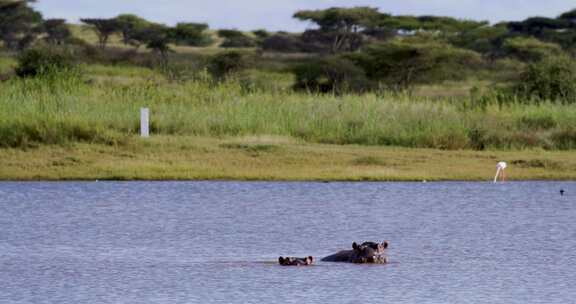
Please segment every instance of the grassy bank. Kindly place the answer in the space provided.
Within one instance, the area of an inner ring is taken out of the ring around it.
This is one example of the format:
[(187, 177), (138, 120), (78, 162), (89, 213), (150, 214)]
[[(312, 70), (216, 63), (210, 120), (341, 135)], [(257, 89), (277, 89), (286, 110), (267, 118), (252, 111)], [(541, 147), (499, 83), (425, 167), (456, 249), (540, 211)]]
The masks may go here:
[(26, 147), (41, 144), (62, 144), (78, 142), (115, 144), (138, 132), (139, 107), (147, 106), (152, 110), (151, 127), (154, 134), (167, 135), (215, 137), (272, 135), (290, 137), (313, 143), (350, 144), (445, 149), (513, 149), (540, 148), (550, 150), (576, 149), (576, 106), (553, 103), (526, 104), (521, 101), (502, 103), (495, 97), (478, 97), (470, 96), (438, 99), (405, 94), (385, 95), (372, 94), (336, 96), (293, 93), (284, 86), (275, 86), (281, 79), (264, 83), (236, 81), (214, 84), (201, 78), (182, 82), (167, 82), (158, 74), (143, 68), (118, 68), (91, 66), (90, 77), (62, 76), (39, 79), (14, 79), (0, 84), (0, 147)]
[[(568, 150), (576, 148), (576, 106), (551, 102), (525, 103), (520, 100), (503, 102), (496, 96), (476, 96), (465, 93), (460, 85), (423, 87), (414, 94), (317, 95), (291, 92), (291, 80), (287, 74), (249, 70), (244, 79), (215, 84), (202, 72), (184, 81), (170, 81), (159, 71), (138, 67), (84, 65), (84, 74), (67, 73), (32, 79), (11, 79), (0, 83), (0, 180), (121, 179), (229, 179), (252, 180), (488, 180), (493, 176), (495, 163), (503, 159), (510, 163), (509, 175), (514, 179), (576, 179), (576, 157)], [(140, 107), (150, 107), (152, 139), (144, 140), (138, 138)], [(446, 93), (449, 88), (456, 90), (456, 94)], [(3, 66), (9, 66), (14, 62), (4, 61)]]
[(199, 137), (175, 136), (157, 136), (149, 139), (129, 138), (124, 144), (117, 146), (112, 145), (77, 143), (66, 146), (44, 145), (31, 149), (0, 149), (0, 180), (157, 180), (162, 179), (185, 180), (225, 179), (246, 180), (353, 180), (357, 181), (396, 180), (475, 180), (488, 181), (493, 177), (496, 162), (503, 159), (509, 162), (508, 176), (512, 179), (576, 180), (576, 158), (571, 152), (534, 150), (498, 152), (454, 151), (349, 145), (313, 144), (289, 137), (267, 136), (236, 137), (219, 139)]

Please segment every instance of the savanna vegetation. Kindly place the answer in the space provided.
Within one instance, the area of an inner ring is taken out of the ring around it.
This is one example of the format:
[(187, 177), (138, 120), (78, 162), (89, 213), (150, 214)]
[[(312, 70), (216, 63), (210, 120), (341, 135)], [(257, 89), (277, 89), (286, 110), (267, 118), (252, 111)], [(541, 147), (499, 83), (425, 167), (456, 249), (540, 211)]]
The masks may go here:
[[(516, 178), (542, 178), (573, 179), (576, 160), (569, 155), (576, 145), (576, 10), (552, 18), (538, 17), (500, 24), (435, 16), (395, 16), (367, 7), (343, 8), (296, 12), (293, 17), (314, 25), (302, 33), (271, 32), (261, 29), (248, 32), (231, 29), (211, 30), (207, 24), (184, 21), (168, 27), (128, 13), (112, 18), (86, 18), (79, 24), (69, 24), (63, 19), (44, 19), (30, 1), (0, 0), (0, 155), (0, 179), (57, 179), (108, 178), (135, 179), (175, 178), (304, 179), (429, 179), (484, 179), (497, 159), (509, 159), (517, 169)], [(139, 140), (139, 107), (150, 107), (152, 140)], [(450, 163), (465, 164), (454, 174), (436, 167)], [(439, 155), (438, 159), (428, 159), (425, 155)]]

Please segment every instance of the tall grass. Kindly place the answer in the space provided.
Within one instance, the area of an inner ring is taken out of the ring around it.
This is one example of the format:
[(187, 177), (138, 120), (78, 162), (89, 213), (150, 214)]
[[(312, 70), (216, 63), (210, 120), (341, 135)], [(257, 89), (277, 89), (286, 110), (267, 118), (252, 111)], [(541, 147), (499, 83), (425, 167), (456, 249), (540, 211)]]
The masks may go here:
[[(0, 146), (20, 147), (42, 143), (63, 144), (76, 141), (118, 143), (126, 137), (138, 133), (139, 107), (151, 107), (151, 129), (153, 133), (210, 136), (277, 135), (297, 137), (311, 142), (342, 144), (387, 145), (449, 149), (517, 149), (535, 147), (550, 149), (571, 149), (576, 147), (576, 106), (542, 102), (538, 104), (513, 103), (499, 104), (496, 98), (484, 100), (481, 106), (475, 106), (474, 100), (438, 100), (400, 94), (383, 96), (373, 94), (336, 96), (295, 93), (269, 85), (265, 91), (258, 86), (247, 89), (242, 82), (232, 81), (216, 84), (199, 80), (176, 83), (163, 82), (149, 77), (126, 83), (121, 81), (87, 82), (75, 76), (59, 76), (31, 79), (14, 79), (0, 84)], [(122, 75), (135, 75), (137, 71), (131, 70)], [(98, 66), (92, 70), (106, 69)]]
[(16, 61), (12, 58), (8, 56), (4, 56), (3, 54), (0, 54), (0, 74), (7, 73), (12, 71), (14, 66), (16, 65)]

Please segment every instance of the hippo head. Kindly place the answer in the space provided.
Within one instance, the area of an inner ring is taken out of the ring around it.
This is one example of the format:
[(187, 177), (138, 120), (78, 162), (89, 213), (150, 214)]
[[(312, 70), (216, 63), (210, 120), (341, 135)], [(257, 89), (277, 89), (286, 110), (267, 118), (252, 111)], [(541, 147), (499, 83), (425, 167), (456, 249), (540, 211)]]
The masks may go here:
[(368, 246), (375, 250), (378, 254), (380, 254), (384, 253), (384, 250), (388, 248), (388, 243), (389, 242), (385, 241), (381, 243), (371, 242), (365, 242), (360, 245), (361, 246)]
[(280, 265), (285, 266), (305, 266), (312, 265), (314, 262), (314, 257), (310, 256), (304, 258), (288, 257), (284, 257), (280, 256), (278, 260)]
[(366, 242), (359, 245), (355, 242), (352, 244), (353, 252), (349, 261), (353, 263), (362, 264), (383, 264), (387, 263), (386, 257), (382, 255), (383, 251), (388, 246), (386, 242), (379, 244), (372, 242)]

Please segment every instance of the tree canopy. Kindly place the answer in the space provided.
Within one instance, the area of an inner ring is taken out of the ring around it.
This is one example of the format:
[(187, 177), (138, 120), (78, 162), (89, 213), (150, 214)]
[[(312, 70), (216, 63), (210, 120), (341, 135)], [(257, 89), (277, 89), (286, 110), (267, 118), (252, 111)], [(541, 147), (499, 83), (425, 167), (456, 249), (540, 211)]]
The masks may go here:
[(150, 25), (150, 22), (136, 15), (132, 14), (122, 14), (114, 18), (115, 22), (116, 30), (120, 32), (122, 36), (122, 41), (125, 45), (140, 46), (142, 43), (140, 35), (145, 28)]
[(477, 64), (480, 60), (480, 55), (474, 52), (447, 46), (438, 42), (416, 43), (410, 43), (397, 41), (374, 44), (367, 47), (362, 53), (349, 55), (348, 58), (363, 68), (369, 78), (386, 84), (390, 87), (396, 89), (406, 89), (417, 83), (425, 82), (431, 79), (440, 80), (457, 78), (463, 76), (458, 72), (463, 67)]
[(111, 35), (119, 30), (119, 26), (118, 21), (114, 18), (110, 19), (96, 18), (84, 18), (80, 21), (92, 27), (95, 31), (98, 37), (99, 44), (101, 48), (105, 48)]
[(208, 45), (212, 43), (212, 39), (206, 32), (209, 28), (208, 24), (202, 23), (178, 23), (172, 30), (172, 34), (176, 44), (191, 46), (204, 46)]
[(48, 43), (59, 45), (64, 44), (66, 40), (70, 39), (72, 35), (70, 30), (67, 25), (65, 19), (48, 19), (44, 21), (43, 26), (44, 31), (46, 34), (46, 38), (45, 38)]
[(31, 7), (28, 5), (36, 1), (32, 0), (0, 0), (0, 39), (4, 42), (4, 46), (10, 49), (21, 49), (32, 43), (41, 31), (42, 21), (42, 15)]
[(294, 18), (304, 21), (309, 21), (315, 23), (319, 26), (319, 30), (317, 36), (325, 36), (325, 39), (332, 41), (331, 46), (331, 51), (335, 53), (343, 51), (353, 51), (358, 49), (361, 45), (362, 37), (360, 34), (361, 31), (370, 27), (380, 16), (378, 9), (369, 7), (341, 8), (334, 7), (324, 10), (307, 10), (299, 11), (294, 14)]

